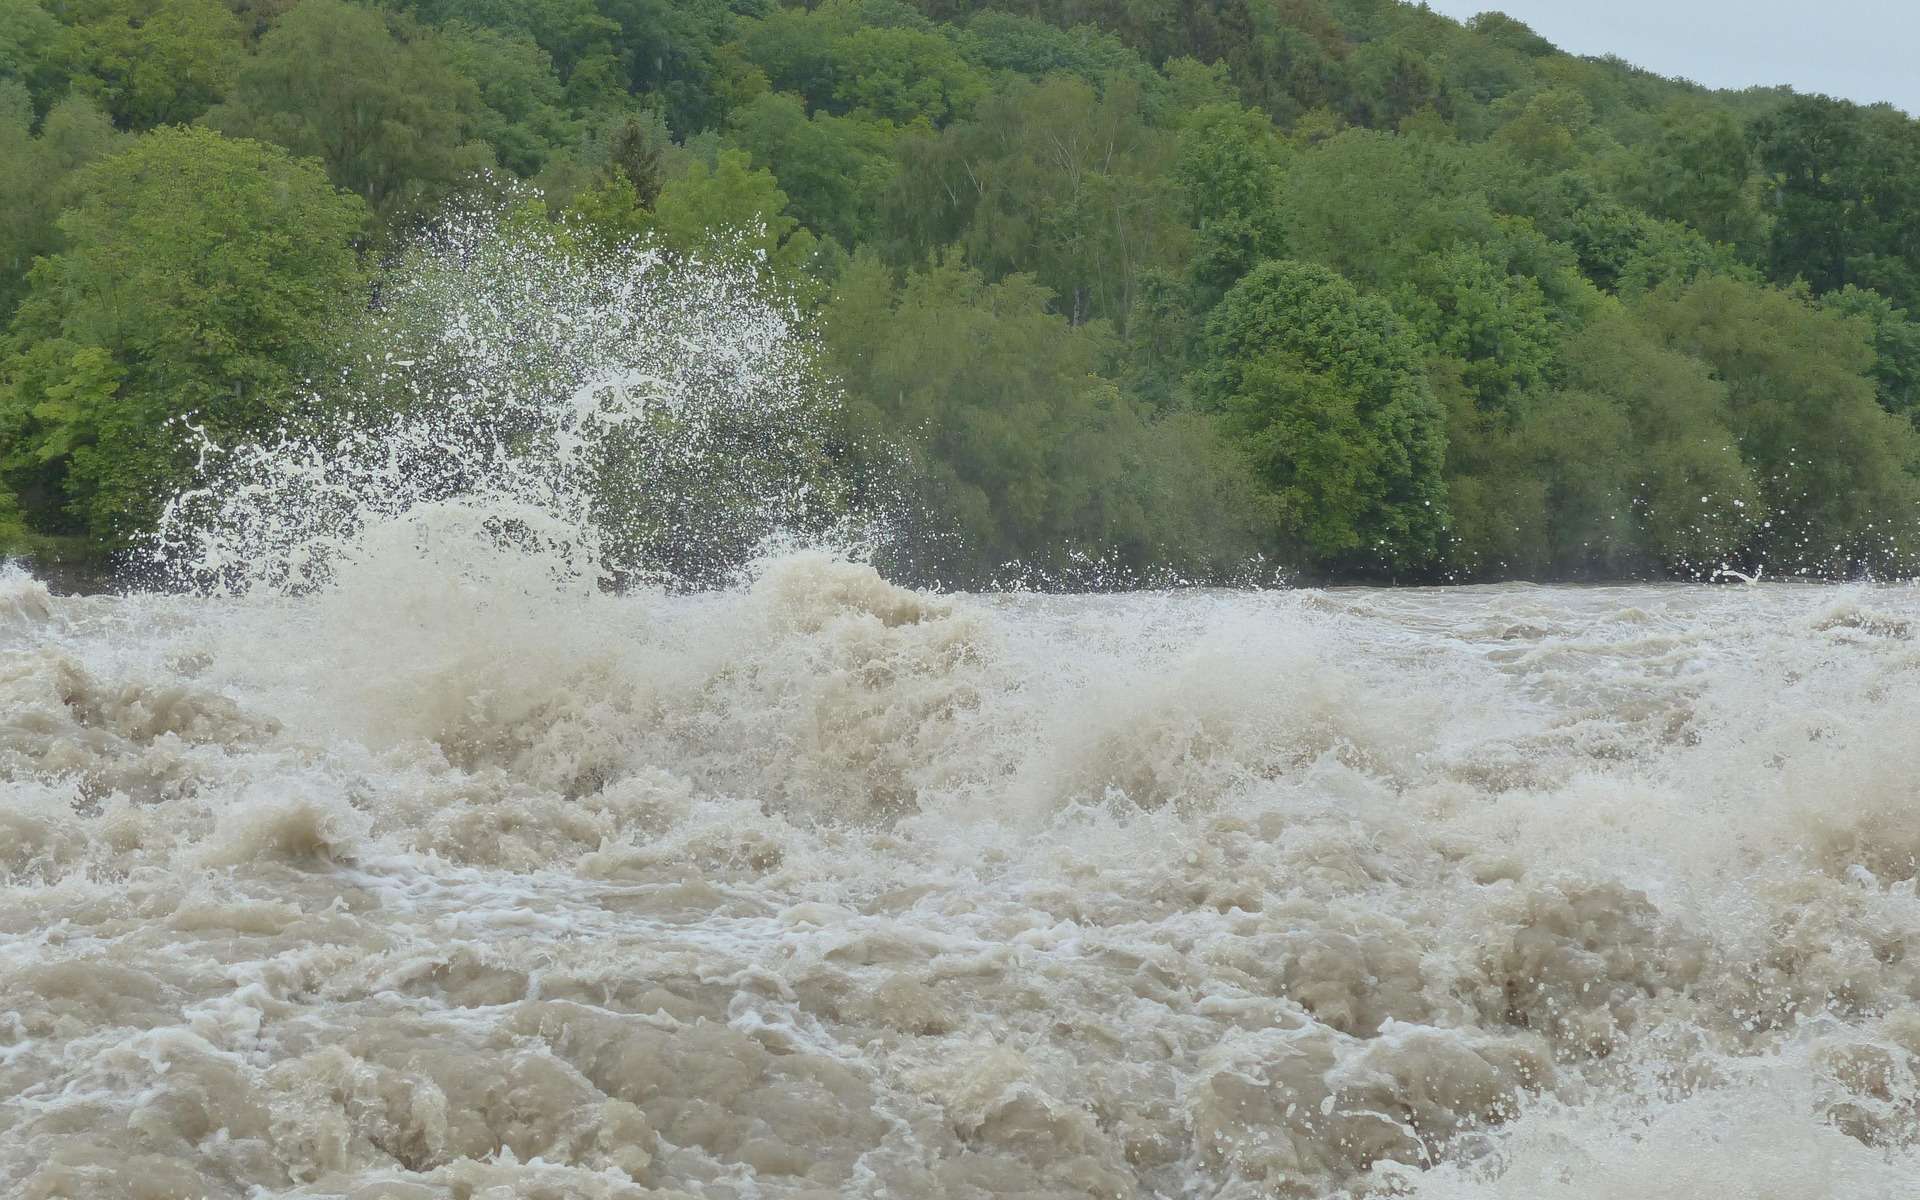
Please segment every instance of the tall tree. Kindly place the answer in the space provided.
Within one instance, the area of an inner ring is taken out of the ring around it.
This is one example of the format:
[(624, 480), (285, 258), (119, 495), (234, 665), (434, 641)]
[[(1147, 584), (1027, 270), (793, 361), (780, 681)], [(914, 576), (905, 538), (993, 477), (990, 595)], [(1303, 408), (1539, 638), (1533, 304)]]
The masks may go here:
[(1194, 395), (1240, 440), (1279, 501), (1282, 531), (1316, 566), (1379, 571), (1429, 566), (1439, 554), (1448, 511), (1442, 472), (1445, 441), (1442, 417), (1411, 337), (1386, 302), (1362, 294), (1325, 266), (1277, 260), (1257, 267), (1229, 292), (1206, 324), (1206, 359), (1193, 378)]
[(52, 252), (58, 246), (57, 218), (61, 211), (82, 197), (76, 189), (75, 173), (86, 164), (116, 149), (126, 136), (115, 133), (109, 119), (86, 98), (70, 97), (55, 104), (42, 122), (37, 137), (31, 133), (31, 104), (23, 87), (0, 83), (0, 323), (8, 319), (25, 293), (27, 273), (36, 257)]
[(69, 58), (64, 48), (65, 32), (57, 19), (37, 0), (0, 0), (0, 84), (16, 82), (27, 90), (31, 105), (42, 111), (65, 86)]
[(1769, 222), (1760, 204), (1760, 181), (1755, 174), (1752, 148), (1735, 114), (1695, 101), (1674, 106), (1663, 117), (1659, 136), (1643, 143), (1631, 154), (1622, 195), (1657, 216), (1688, 225), (1712, 241), (1730, 244), (1756, 256), (1764, 251)]
[(122, 128), (139, 129), (194, 120), (224, 97), (234, 82), (243, 58), (243, 25), (222, 0), (78, 0), (71, 50), (80, 69), (75, 88), (99, 102)]
[(1851, 284), (1883, 290), (1904, 308), (1920, 303), (1920, 157), (1920, 125), (1889, 106), (1864, 107), (1822, 96), (1800, 96), (1753, 123), (1755, 154), (1773, 189), (1775, 217), (1768, 264), (1774, 278), (1784, 283), (1802, 277), (1818, 293)]
[(892, 465), (890, 446), (900, 445), (913, 469), (906, 511), (910, 550), (922, 572), (948, 582), (994, 580), (1023, 565), (1043, 580), (1084, 585), (1100, 581), (1088, 568), (1115, 567), (1108, 584), (1140, 579), (1127, 569), (1173, 568), (1217, 573), (1254, 549), (1256, 499), (1243, 465), (1201, 423), (1182, 417), (1153, 424), (1113, 383), (1098, 373), (1111, 337), (1102, 323), (1075, 326), (1053, 311), (1046, 291), (1021, 274), (992, 284), (951, 256), (897, 284), (879, 257), (864, 253), (851, 264), (825, 319), (829, 366), (846, 387), (848, 439), (861, 455)]
[(1076, 324), (1098, 317), (1124, 323), (1137, 292), (1142, 271), (1180, 262), (1187, 237), (1178, 222), (1165, 176), (1175, 148), (1171, 138), (1147, 124), (1140, 87), (1127, 79), (1111, 80), (1103, 91), (1072, 76), (1055, 76), (1035, 84), (1017, 83), (982, 106), (974, 122), (949, 134), (975, 186), (971, 217), (961, 237), (973, 264), (994, 275), (1028, 272), (1057, 297), (1067, 317)]
[(1185, 115), (1174, 172), (1181, 214), (1195, 230), (1195, 245), (1189, 270), (1199, 308), (1208, 308), (1259, 261), (1285, 256), (1287, 241), (1286, 216), (1281, 204), (1285, 150), (1270, 121), (1254, 111), (1233, 104), (1205, 104)]
[(87, 168), (78, 180), (81, 200), (59, 220), (65, 247), (33, 268), (30, 293), (15, 318), (0, 367), (0, 467), (41, 532), (85, 532), (103, 549), (125, 543), (147, 525), (165, 494), (183, 478), (194, 460), (182, 419), (192, 419), (217, 439), (267, 430), (288, 411), (302, 357), (324, 341), (329, 319), (360, 296), (363, 274), (352, 243), (365, 224), (359, 199), (334, 190), (316, 166), (271, 146), (196, 129), (170, 128), (144, 135), (130, 149)]
[(229, 100), (208, 114), (208, 123), (226, 133), (278, 143), (296, 154), (320, 159), (335, 184), (360, 196), (382, 221), (392, 222), (423, 214), (493, 161), (490, 151), (478, 138), (479, 90), (454, 69), (443, 47), (431, 32), (400, 22), (398, 35), (380, 13), (338, 0), (305, 0), (263, 38), (258, 52), (242, 72)]
[(1862, 320), (1875, 355), (1871, 373), (1875, 381), (1879, 402), (1885, 410), (1903, 416), (1920, 428), (1920, 324), (1913, 321), (1908, 313), (1882, 294), (1850, 285), (1821, 297), (1821, 306), (1828, 311)]
[(1449, 491), (1455, 521), (1451, 549), (1452, 564), (1469, 576), (1610, 577), (1671, 573), (1702, 577), (1742, 552), (1765, 517), (1755, 472), (1742, 460), (1732, 428), (1727, 389), (1700, 360), (1664, 347), (1642, 327), (1616, 308), (1571, 337), (1564, 351), (1560, 386), (1524, 397), (1520, 406), (1492, 411), (1472, 402), (1454, 409), (1449, 441)]
[(490, 147), (499, 165), (525, 178), (536, 174), (557, 149), (578, 139), (578, 122), (568, 116), (563, 86), (555, 72), (550, 55), (525, 33), (500, 31), (454, 21), (440, 30), (449, 65), (477, 89), (482, 105), (475, 113), (473, 132)]
[(1684, 289), (1670, 286), (1650, 295), (1642, 307), (1643, 317), (1666, 345), (1705, 361), (1728, 389), (1729, 423), (1741, 452), (1759, 480), (1769, 522), (1754, 551), (1783, 566), (1824, 573), (1869, 566), (1879, 569), (1911, 565), (1920, 524), (1920, 494), (1914, 473), (1920, 468), (1920, 441), (1910, 423), (1880, 407), (1870, 370), (1874, 360), (1864, 323), (1810, 306), (1803, 295), (1729, 279), (1705, 278)]
[(896, 169), (892, 149), (896, 132), (891, 123), (816, 111), (810, 119), (800, 99), (788, 93), (765, 93), (733, 110), (730, 127), (735, 141), (749, 152), (755, 166), (771, 170), (790, 197), (792, 213), (816, 233), (836, 238), (843, 246), (852, 247), (872, 236), (881, 202)]

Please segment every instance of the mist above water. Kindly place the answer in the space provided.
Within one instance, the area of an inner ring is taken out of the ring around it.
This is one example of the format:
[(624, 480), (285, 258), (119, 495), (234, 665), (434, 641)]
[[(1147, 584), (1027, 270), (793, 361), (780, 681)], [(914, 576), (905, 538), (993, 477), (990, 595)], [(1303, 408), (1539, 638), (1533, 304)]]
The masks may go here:
[[(810, 536), (839, 515), (745, 437), (814, 438), (820, 403), (787, 318), (725, 273), (682, 272), (645, 253), (446, 239), (427, 245), (387, 318), (419, 338), (346, 374), (358, 421), (210, 454), (205, 487), (171, 510), (165, 561), (204, 593), (60, 598), (17, 569), (0, 583), (0, 1194), (33, 1197), (1327, 1197), (1893, 1199), (1920, 1177), (1920, 805), (1920, 596), (1907, 587), (1764, 586), (1148, 592), (1109, 596), (953, 595), (910, 590)], [(733, 472), (750, 504), (693, 503), (708, 468)]]

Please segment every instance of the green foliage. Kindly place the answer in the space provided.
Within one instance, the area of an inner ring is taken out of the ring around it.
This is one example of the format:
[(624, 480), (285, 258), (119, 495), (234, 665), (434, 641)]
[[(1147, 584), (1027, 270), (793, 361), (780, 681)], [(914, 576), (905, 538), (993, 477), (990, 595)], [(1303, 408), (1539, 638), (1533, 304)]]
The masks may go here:
[(149, 133), (129, 149), (84, 170), (76, 184), (81, 199), (59, 221), (65, 245), (31, 272), (31, 290), (14, 321), (0, 373), (0, 468), (42, 532), (84, 531), (103, 546), (120, 545), (137, 534), (193, 461), (181, 419), (192, 419), (217, 439), (263, 432), (285, 417), (301, 359), (325, 342), (329, 318), (363, 280), (351, 243), (363, 227), (363, 210), (356, 198), (335, 191), (316, 167), (273, 147), (188, 128)]
[(400, 0), (393, 6), (408, 9), (425, 22), (442, 26), (458, 23), (477, 29), (493, 30), (513, 40), (517, 35), (529, 38), (551, 59), (570, 106), (579, 111), (601, 106), (625, 95), (629, 84), (616, 47), (621, 35), (621, 26), (598, 9), (594, 0)]
[(1558, 341), (1553, 315), (1537, 278), (1507, 273), (1505, 265), (1483, 247), (1461, 247), (1434, 253), (1416, 262), (1394, 294), (1394, 305), (1434, 352), (1459, 362), (1462, 381), (1482, 408), (1515, 408), (1519, 398), (1542, 383), (1553, 366)]
[(55, 222), (61, 210), (81, 197), (75, 186), (75, 172), (87, 163), (112, 151), (121, 141), (107, 117), (85, 99), (70, 98), (53, 105), (35, 137), (30, 131), (31, 114), (27, 95), (18, 83), (0, 85), (0, 324), (9, 318), (26, 292), (26, 273), (35, 258), (53, 251), (59, 242)]
[(1867, 336), (1875, 356), (1871, 370), (1881, 407), (1920, 426), (1920, 325), (1912, 321), (1907, 312), (1880, 293), (1850, 285), (1820, 297), (1821, 308), (1866, 322)]
[(0, 86), (14, 82), (26, 90), (33, 108), (43, 111), (66, 82), (67, 55), (64, 48), (65, 32), (56, 19), (39, 0), (0, 0)]
[(1030, 16), (991, 10), (977, 13), (967, 21), (957, 41), (966, 59), (975, 65), (1023, 78), (1039, 78), (1054, 74), (1070, 74), (1097, 88), (1110, 78), (1124, 78), (1144, 88), (1155, 86), (1160, 79), (1139, 56), (1116, 37), (1084, 23), (1065, 30)]
[(18, 498), (4, 484), (0, 484), (0, 556), (24, 555), (31, 548), (32, 540), (20, 509)]
[(1470, 160), (1451, 146), (1359, 129), (1346, 131), (1298, 155), (1289, 165), (1284, 203), (1288, 224), (1287, 242), (1295, 256), (1324, 263), (1366, 287), (1381, 287), (1406, 277), (1415, 262), (1462, 239), (1494, 237), (1495, 225), (1486, 197), (1469, 171)]
[(862, 254), (849, 266), (826, 317), (829, 364), (846, 388), (849, 441), (866, 454), (886, 462), (889, 442), (903, 443), (920, 480), (911, 495), (933, 519), (912, 548), (918, 569), (937, 578), (990, 580), (1021, 566), (1057, 581), (1086, 583), (1084, 568), (1217, 571), (1234, 564), (1254, 546), (1255, 501), (1240, 463), (1215, 442), (1204, 425), (1185, 418), (1153, 424), (1099, 369), (1109, 350), (1109, 335), (1100, 324), (1074, 326), (1049, 310), (1049, 296), (1034, 280), (1016, 274), (996, 284), (949, 256), (897, 284), (879, 258)]
[(1920, 511), (1914, 473), (1920, 466), (1920, 444), (1910, 423), (1880, 407), (1870, 370), (1874, 355), (1861, 322), (1809, 306), (1803, 295), (1728, 279), (1707, 278), (1686, 289), (1667, 287), (1647, 298), (1642, 316), (1667, 346), (1704, 361), (1727, 387), (1729, 422), (1744, 458), (1756, 475), (1771, 523), (1755, 544), (1768, 560), (1814, 572), (1845, 571), (1860, 565), (1884, 570), (1910, 564)]
[(1445, 117), (1453, 108), (1451, 94), (1422, 53), (1396, 41), (1375, 41), (1361, 45), (1348, 63), (1348, 77), (1356, 86), (1348, 106), (1352, 120), (1373, 128), (1397, 129), (1423, 111)]
[(421, 216), (491, 163), (491, 152), (479, 141), (481, 100), (478, 89), (456, 71), (441, 40), (426, 31), (402, 27), (400, 37), (378, 13), (338, 0), (303, 0), (262, 39), (259, 51), (243, 70), (229, 100), (209, 114), (208, 122), (225, 133), (277, 143), (295, 154), (320, 159), (334, 185), (359, 195), (375, 215), (388, 222)]
[[(1562, 170), (1573, 166), (1592, 149), (1593, 118), (1592, 107), (1585, 96), (1571, 89), (1552, 88), (1532, 96), (1494, 136), (1495, 143), (1533, 170)], [(1502, 103), (1492, 106), (1494, 112), (1515, 106)]]
[(1137, 85), (1117, 79), (1102, 92), (1075, 77), (1056, 76), (1034, 84), (1019, 84), (983, 106), (975, 122), (945, 138), (947, 152), (963, 166), (972, 183), (969, 219), (957, 232), (973, 263), (993, 276), (1028, 272), (1057, 297), (1073, 324), (1096, 318), (1123, 320), (1133, 303), (1143, 270), (1180, 261), (1186, 236), (1176, 219), (1165, 177), (1173, 150), (1172, 139), (1148, 125)]
[(1178, 156), (1174, 171), (1182, 215), (1195, 231), (1195, 246), (1189, 270), (1199, 306), (1206, 309), (1261, 260), (1284, 256), (1288, 242), (1284, 213), (1279, 204), (1284, 179), (1284, 150), (1271, 123), (1255, 111), (1216, 102), (1191, 111), (1180, 130)]
[(1773, 189), (1776, 215), (1770, 246), (1770, 271), (1777, 280), (1803, 279), (1820, 293), (1850, 284), (1882, 290), (1904, 308), (1920, 301), (1920, 270), (1912, 256), (1920, 230), (1920, 197), (1912, 183), (1920, 169), (1920, 126), (1889, 106), (1866, 108), (1820, 96), (1797, 97), (1752, 125), (1756, 156)]
[(1695, 101), (1676, 106), (1664, 115), (1660, 135), (1631, 151), (1622, 192), (1623, 198), (1656, 216), (1690, 227), (1711, 242), (1726, 243), (1756, 254), (1766, 243), (1769, 221), (1760, 204), (1760, 181), (1755, 177), (1753, 155), (1744, 129), (1734, 114)]
[(1281, 531), (1315, 564), (1336, 569), (1372, 570), (1422, 567), (1436, 558), (1447, 515), (1442, 469), (1445, 438), (1440, 411), (1409, 334), (1385, 301), (1362, 295), (1341, 276), (1322, 266), (1278, 260), (1259, 266), (1229, 292), (1207, 322), (1206, 359), (1194, 378), (1194, 393), (1243, 445), (1277, 499)]
[(685, 176), (665, 186), (656, 202), (652, 229), (666, 247), (710, 261), (732, 261), (748, 265), (770, 286), (794, 298), (810, 298), (813, 292), (807, 270), (818, 250), (817, 239), (787, 212), (787, 198), (770, 171), (752, 169), (744, 152), (722, 151), (713, 167), (696, 161)]
[(73, 13), (84, 14), (73, 28), (69, 51), (75, 67), (74, 87), (102, 105), (121, 127), (135, 129), (192, 121), (225, 96), (233, 84), (243, 56), (243, 25), (221, 0), (79, 0)]
[[(264, 177), (306, 181), (313, 161), (371, 215), (347, 234), (320, 218), (321, 242), (403, 256), (408, 234), (455, 196), (539, 183), (519, 217), (584, 255), (639, 234), (676, 256), (733, 259), (828, 332), (831, 356), (853, 391), (848, 460), (881, 471), (871, 446), (904, 447), (927, 506), (950, 506), (978, 550), (928, 540), (917, 568), (956, 584), (992, 579), (1011, 555), (1083, 578), (1087, 561), (1219, 570), (1256, 542), (1319, 572), (1465, 577), (1694, 573), (1738, 556), (1827, 571), (1894, 568), (1911, 548), (1920, 362), (1920, 125), (1897, 111), (1770, 89), (1718, 94), (1605, 59), (1574, 59), (1498, 12), (1461, 24), (1398, 0), (1234, 0), (1178, 5), (1093, 0), (1026, 6), (966, 0), (0, 0), (0, 321), (11, 320), (0, 472), (29, 532), (124, 537), (175, 460), (165, 417), (191, 408), (238, 431), (276, 406), (293, 364), (326, 330), (294, 315), (356, 302), (361, 279), (324, 253), (298, 299), (224, 249), (228, 282), (132, 293), (109, 289), (100, 242), (131, 263), (179, 264), (195, 230), (251, 228), (266, 202), (222, 172), (235, 142), (181, 143), (175, 125), (194, 122), (284, 149)], [(136, 218), (110, 240), (93, 214), (159, 204), (155, 183), (115, 178), (141, 199), (95, 195), (89, 165), (131, 154), (196, 164), (209, 195), (178, 198), (186, 228)]]
[(810, 118), (798, 97), (785, 93), (765, 93), (732, 111), (730, 128), (735, 141), (749, 152), (755, 165), (772, 171), (788, 195), (792, 214), (808, 227), (849, 247), (871, 237), (875, 229), (881, 200), (894, 175), (892, 148), (896, 130), (888, 123), (816, 111)]
[(1704, 274), (1757, 278), (1757, 274), (1730, 245), (1712, 242), (1684, 224), (1655, 217), (1620, 200), (1589, 176), (1565, 172), (1515, 206), (1526, 212), (1540, 232), (1572, 252), (1575, 269), (1597, 288), (1623, 295), (1637, 295), (1665, 283), (1687, 283)]
[(551, 56), (526, 33), (507, 32), (455, 22), (442, 28), (442, 39), (448, 65), (477, 89), (482, 107), (476, 111), (473, 133), (489, 145), (499, 165), (525, 178), (537, 173), (557, 148), (572, 143), (577, 137), (577, 122), (568, 115), (563, 85), (553, 68)]
[(838, 41), (858, 25), (853, 7), (842, 0), (828, 0), (815, 8), (777, 7), (760, 20), (742, 23), (739, 42), (741, 55), (765, 74), (771, 88), (800, 95), (810, 109), (826, 106), (832, 98), (835, 76), (835, 59)]
[(838, 76), (832, 96), (840, 108), (900, 123), (924, 121), (937, 127), (969, 113), (987, 89), (981, 74), (963, 60), (954, 44), (938, 34), (902, 27), (865, 27), (845, 37), (836, 48), (835, 65)]
[(967, 114), (988, 89), (985, 73), (965, 59), (954, 39), (932, 29), (908, 8), (880, 0), (828, 0), (812, 10), (779, 9), (746, 27), (740, 43), (744, 57), (762, 70), (773, 89), (798, 93), (811, 108), (824, 108), (836, 114), (853, 113), (901, 124), (919, 121), (938, 127)]
[(670, 128), (682, 136), (717, 125), (725, 116), (723, 100), (717, 91), (717, 51), (734, 29), (735, 13), (726, 0), (597, 0), (598, 8), (618, 28), (613, 42), (629, 90), (656, 95)]
[(1535, 395), (1521, 411), (1457, 410), (1450, 427), (1449, 484), (1455, 519), (1453, 558), (1456, 569), (1468, 576), (1613, 577), (1658, 573), (1704, 576), (1741, 552), (1754, 528), (1764, 519), (1756, 479), (1737, 451), (1725, 389), (1697, 359), (1663, 348), (1622, 312), (1600, 318), (1567, 342), (1562, 387)]

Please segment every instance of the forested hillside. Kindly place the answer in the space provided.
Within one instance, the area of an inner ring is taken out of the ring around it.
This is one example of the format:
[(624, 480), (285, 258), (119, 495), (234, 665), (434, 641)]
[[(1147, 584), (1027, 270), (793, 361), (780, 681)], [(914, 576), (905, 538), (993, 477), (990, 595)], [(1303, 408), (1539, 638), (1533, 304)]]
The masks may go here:
[(218, 439), (264, 435), (302, 408), (411, 235), (458, 195), (537, 187), (545, 219), (608, 238), (645, 235), (673, 254), (744, 257), (818, 335), (821, 367), (845, 396), (829, 451), (847, 472), (891, 471), (948, 530), (910, 550), (906, 573), (963, 586), (1001, 579), (1012, 562), (1041, 580), (1220, 578), (1255, 554), (1307, 577), (1413, 580), (1698, 575), (1725, 563), (1828, 574), (1911, 570), (1920, 540), (1920, 127), (1898, 111), (1775, 90), (1715, 94), (1608, 60), (1573, 58), (1497, 13), (1462, 24), (1392, 0), (1027, 0), (825, 0), (812, 8), (744, 0), (0, 0), (0, 543), (40, 555), (105, 557), (133, 542), (195, 464), (186, 420)]

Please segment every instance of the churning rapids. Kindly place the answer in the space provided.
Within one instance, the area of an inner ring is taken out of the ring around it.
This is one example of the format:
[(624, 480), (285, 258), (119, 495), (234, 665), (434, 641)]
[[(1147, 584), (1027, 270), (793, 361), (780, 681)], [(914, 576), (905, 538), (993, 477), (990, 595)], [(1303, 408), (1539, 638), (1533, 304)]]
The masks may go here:
[(731, 586), (691, 592), (662, 584), (705, 549), (812, 545), (841, 505), (790, 464), (816, 424), (802, 341), (730, 274), (675, 269), (635, 246), (600, 252), (481, 230), (429, 244), (387, 296), (388, 357), (366, 355), (370, 424), (239, 452), (170, 508), (160, 547), (193, 594), (59, 597), (17, 567), (0, 569), (0, 1196), (30, 1200), (485, 1200), (1417, 1197), (1421, 1200), (1910, 1200), (1920, 1186), (1920, 589), (1859, 586), (1157, 592), (1091, 597), (933, 595), (896, 586), (854, 554), (771, 548)]
[(28, 1197), (1131, 1197), (1896, 1198), (1920, 1181), (1919, 597), (1907, 589), (1806, 586), (1147, 593), (1111, 597), (935, 596), (893, 587), (865, 565), (799, 552), (724, 593), (569, 596), (390, 563), (306, 598), (56, 597), (18, 570), (0, 577), (0, 1195)]

